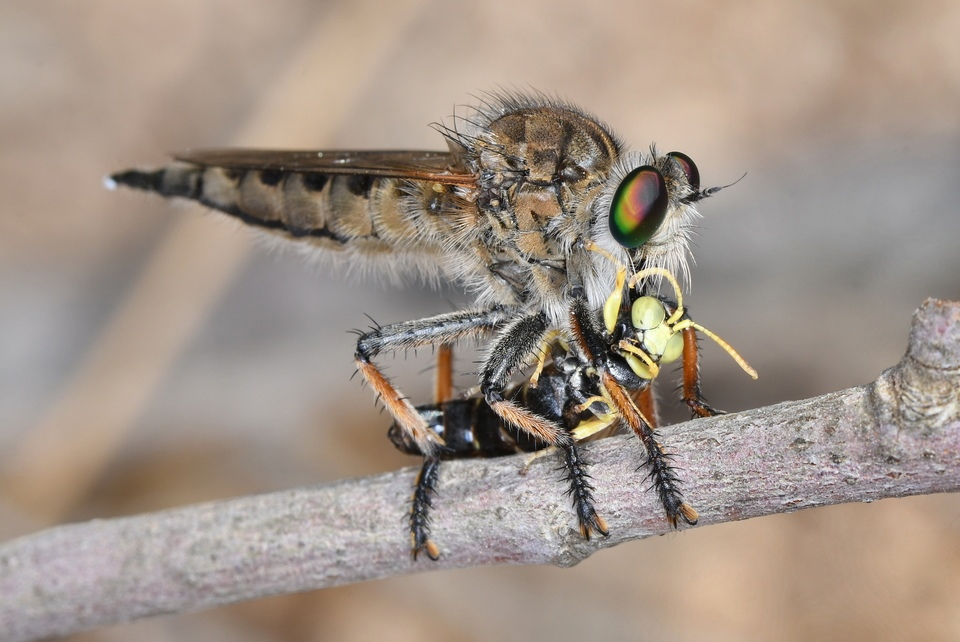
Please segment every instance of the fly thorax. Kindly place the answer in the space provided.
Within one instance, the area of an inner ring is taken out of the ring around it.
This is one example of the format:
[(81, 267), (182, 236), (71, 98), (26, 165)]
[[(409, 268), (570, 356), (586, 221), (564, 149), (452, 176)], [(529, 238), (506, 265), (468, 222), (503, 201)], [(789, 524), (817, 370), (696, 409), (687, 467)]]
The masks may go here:
[(519, 298), (531, 306), (546, 310), (550, 316), (563, 317), (563, 304), (569, 285), (567, 269), (570, 248), (576, 243), (589, 237), (591, 220), (588, 203), (605, 182), (619, 151), (618, 144), (610, 133), (596, 121), (573, 109), (558, 105), (526, 105), (518, 101), (512, 104), (495, 105), (479, 114), (476, 131), (463, 137), (476, 166), (479, 178), (477, 206), (485, 216), (491, 239), (500, 245), (494, 251), (502, 264), (513, 263), (508, 276), (520, 289)]

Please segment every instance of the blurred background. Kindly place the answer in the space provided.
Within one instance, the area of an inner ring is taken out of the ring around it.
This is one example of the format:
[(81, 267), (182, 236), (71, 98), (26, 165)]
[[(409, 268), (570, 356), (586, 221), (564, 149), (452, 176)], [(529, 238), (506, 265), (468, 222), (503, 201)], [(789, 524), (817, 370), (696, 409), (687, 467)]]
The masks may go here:
[[(960, 299), (960, 39), (960, 4), (948, 2), (572, 2), (347, 2), (216, 0), (39, 3), (6, 0), (0, 7), (0, 537), (10, 539), (57, 523), (125, 515), (387, 471), (418, 463), (395, 452), (384, 436), (389, 420), (352, 374), (353, 328), (426, 316), (453, 309), (465, 299), (456, 289), (396, 288), (331, 274), (290, 251), (265, 250), (234, 222), (138, 193), (104, 191), (100, 179), (113, 170), (163, 163), (168, 152), (194, 147), (241, 145), (305, 148), (445, 148), (429, 126), (487, 89), (536, 88), (565, 98), (600, 116), (632, 146), (682, 150), (695, 159), (707, 186), (740, 182), (705, 202), (689, 304), (697, 320), (732, 343), (761, 373), (753, 383), (719, 349), (706, 344), (703, 372), (706, 394), (715, 405), (733, 411), (816, 395), (871, 381), (903, 354), (912, 311), (928, 296)], [(578, 639), (851, 640), (960, 640), (960, 497), (945, 495), (833, 507), (682, 532), (601, 551), (575, 568), (500, 567), (426, 573), (109, 628), (77, 636), (75, 640)], [(412, 399), (430, 400), (430, 360), (384, 359)], [(472, 370), (471, 356), (462, 355), (459, 370)]]

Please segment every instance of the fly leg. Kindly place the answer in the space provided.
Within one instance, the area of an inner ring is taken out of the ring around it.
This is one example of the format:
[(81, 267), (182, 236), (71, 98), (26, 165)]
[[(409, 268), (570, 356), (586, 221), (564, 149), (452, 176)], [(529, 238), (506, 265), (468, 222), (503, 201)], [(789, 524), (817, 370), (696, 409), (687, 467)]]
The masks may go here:
[(590, 476), (586, 471), (586, 464), (576, 446), (575, 442), (571, 441), (569, 445), (561, 447), (563, 455), (563, 465), (569, 485), (568, 494), (571, 498), (572, 503), (577, 516), (580, 534), (584, 539), (589, 540), (592, 532), (596, 532), (605, 538), (610, 533), (606, 522), (596, 511), (593, 495), (594, 488), (590, 482)]
[(601, 383), (607, 391), (618, 413), (644, 445), (647, 453), (647, 463), (650, 468), (649, 476), (672, 526), (676, 528), (680, 519), (691, 525), (696, 525), (698, 518), (697, 511), (685, 501), (680, 490), (680, 480), (670, 462), (670, 457), (663, 449), (657, 438), (656, 432), (644, 418), (627, 392), (608, 371), (604, 370), (601, 374)]
[[(669, 522), (675, 527), (681, 519), (691, 525), (696, 524), (698, 517), (696, 510), (685, 501), (679, 487), (681, 482), (669, 461), (670, 457), (663, 449), (657, 438), (657, 433), (639, 409), (629, 391), (614, 376), (615, 369), (610, 361), (609, 343), (595, 326), (585, 299), (575, 297), (571, 312), (571, 328), (577, 342), (588, 359), (594, 363), (600, 376), (600, 384), (613, 409), (639, 438), (647, 453), (647, 464), (650, 468), (649, 477), (665, 510)], [(636, 390), (649, 386), (649, 380), (634, 376), (636, 380)]]
[(569, 492), (577, 515), (580, 532), (588, 540), (592, 531), (605, 536), (609, 533), (606, 523), (596, 512), (586, 466), (577, 448), (570, 427), (571, 423), (565, 419), (563, 428), (512, 400), (505, 399), (503, 394), (511, 375), (542, 347), (548, 332), (545, 316), (541, 313), (521, 318), (509, 325), (501, 334), (486, 358), (482, 372), (480, 387), (487, 403), (494, 412), (506, 422), (526, 432), (537, 439), (562, 451), (564, 468), (569, 486)]
[[(584, 539), (589, 540), (593, 531), (605, 538), (609, 533), (608, 524), (596, 511), (593, 493), (594, 489), (586, 469), (587, 464), (580, 454), (576, 444), (577, 438), (585, 438), (592, 435), (586, 433), (588, 429), (587, 423), (591, 420), (580, 420), (580, 414), (584, 403), (589, 405), (592, 400), (581, 401), (572, 398), (567, 404), (564, 414), (564, 423), (569, 433), (575, 437), (567, 446), (562, 446), (563, 464), (569, 486), (568, 492), (577, 516), (580, 533)], [(593, 434), (608, 427), (608, 423), (594, 416)]]
[(422, 551), (433, 561), (439, 560), (440, 554), (439, 548), (429, 537), (429, 524), (430, 520), (429, 511), (432, 506), (432, 497), (435, 493), (439, 473), (440, 459), (427, 455), (424, 459), (421, 469), (417, 477), (411, 503), (411, 509), (409, 522), (411, 537), (411, 555), (414, 561)]
[[(414, 561), (422, 551), (432, 560), (437, 561), (440, 555), (439, 549), (429, 536), (430, 510), (432, 506), (432, 499), (435, 494), (441, 460), (434, 456), (429, 455), (424, 458), (422, 466), (415, 483), (415, 489), (412, 496), (409, 523), (411, 539), (411, 555)], [(435, 402), (438, 406), (452, 398), (452, 348), (447, 344), (443, 344), (438, 348), (435, 387)]]
[[(607, 523), (596, 511), (593, 493), (594, 489), (586, 469), (587, 464), (582, 457), (577, 447), (577, 442), (598, 435), (616, 425), (618, 417), (610, 411), (607, 399), (599, 394), (593, 383), (587, 388), (581, 387), (573, 389), (564, 409), (563, 423), (574, 439), (569, 446), (562, 448), (563, 465), (569, 485), (568, 494), (571, 498), (578, 520), (581, 536), (588, 541), (593, 531), (604, 537), (608, 536), (609, 530)], [(604, 406), (606, 410), (590, 410), (593, 416), (583, 419), (583, 413), (597, 404)]]
[(547, 324), (544, 314), (540, 313), (517, 319), (503, 330), (486, 357), (481, 374), (480, 390), (491, 409), (506, 422), (524, 431), (541, 442), (561, 448), (572, 442), (572, 437), (559, 426), (511, 400), (505, 399), (504, 392), (516, 370), (525, 364), (530, 356), (536, 354), (547, 332)]
[(513, 311), (508, 308), (496, 308), (486, 311), (468, 311), (444, 314), (425, 319), (391, 324), (375, 328), (359, 337), (354, 360), (359, 371), (395, 419), (401, 431), (415, 442), (424, 456), (432, 456), (442, 443), (441, 439), (428, 429), (426, 421), (375, 364), (371, 361), (381, 352), (454, 343), (462, 339), (482, 336), (505, 324)]

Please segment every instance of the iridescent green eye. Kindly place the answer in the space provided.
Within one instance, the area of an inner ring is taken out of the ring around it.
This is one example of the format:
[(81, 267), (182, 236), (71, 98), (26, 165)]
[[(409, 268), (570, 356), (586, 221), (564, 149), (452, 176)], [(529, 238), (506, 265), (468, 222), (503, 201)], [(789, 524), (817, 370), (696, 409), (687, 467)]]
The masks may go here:
[(700, 178), (699, 171), (696, 165), (690, 157), (683, 153), (674, 151), (667, 154), (667, 156), (673, 159), (679, 164), (687, 178), (690, 187), (696, 192), (700, 190)]
[(664, 178), (658, 170), (651, 166), (642, 166), (629, 173), (619, 185), (612, 200), (609, 223), (611, 232), (615, 240), (624, 247), (632, 249), (640, 246), (648, 241), (656, 232), (666, 217), (668, 202), (668, 197)]

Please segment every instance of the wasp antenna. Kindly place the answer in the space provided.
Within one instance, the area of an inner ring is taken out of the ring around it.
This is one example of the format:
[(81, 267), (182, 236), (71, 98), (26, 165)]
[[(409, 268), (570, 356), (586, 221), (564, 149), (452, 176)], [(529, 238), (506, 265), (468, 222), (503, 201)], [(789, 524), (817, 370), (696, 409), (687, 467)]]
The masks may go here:
[(728, 353), (739, 366), (753, 379), (758, 379), (758, 372), (751, 366), (745, 360), (730, 344), (713, 332), (701, 325), (691, 321), (688, 327), (692, 327), (709, 337)]

